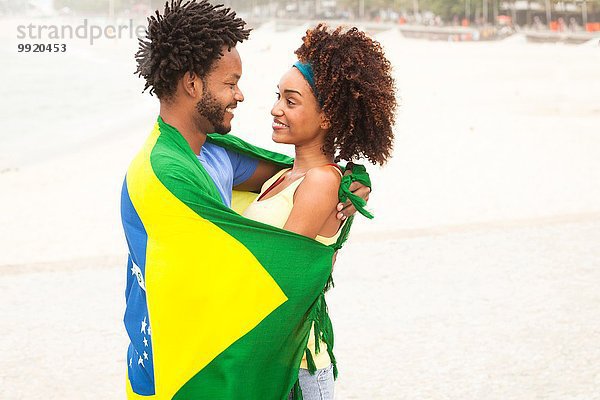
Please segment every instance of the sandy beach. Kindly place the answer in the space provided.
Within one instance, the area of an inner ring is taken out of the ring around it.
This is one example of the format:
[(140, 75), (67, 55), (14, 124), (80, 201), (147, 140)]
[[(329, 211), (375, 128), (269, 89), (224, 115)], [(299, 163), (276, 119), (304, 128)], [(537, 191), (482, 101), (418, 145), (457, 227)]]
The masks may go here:
[[(597, 47), (529, 44), (519, 37), (488, 43), (448, 43), (404, 39), (397, 31), (375, 33), (393, 64), (401, 107), (397, 117), (394, 158), (385, 168), (370, 167), (374, 188), (370, 203), (376, 220), (357, 219), (350, 241), (340, 254), (335, 271), (336, 286), (328, 297), (334, 324), (340, 375), (336, 388), (336, 399), (600, 399), (600, 156), (600, 51)], [(0, 399), (124, 399), (126, 335), (123, 326), (126, 248), (120, 224), (119, 195), (127, 166), (151, 129), (158, 111), (158, 101), (142, 91), (144, 82), (133, 75), (135, 40), (105, 40), (93, 45), (74, 41), (65, 55), (16, 54), (15, 21), (7, 21), (0, 30), (3, 84), (0, 93), (5, 125), (0, 137), (0, 319)], [(305, 26), (282, 31), (272, 23), (253, 31), (250, 41), (239, 46), (245, 68), (241, 83), (246, 99), (237, 112), (232, 133), (260, 145), (290, 154), (290, 149), (270, 143), (270, 111), (278, 78), (291, 64)]]

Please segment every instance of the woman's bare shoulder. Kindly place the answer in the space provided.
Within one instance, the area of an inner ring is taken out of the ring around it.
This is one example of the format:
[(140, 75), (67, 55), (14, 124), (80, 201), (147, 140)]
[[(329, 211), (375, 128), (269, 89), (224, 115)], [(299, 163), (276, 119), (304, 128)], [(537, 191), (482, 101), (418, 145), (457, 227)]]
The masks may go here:
[(306, 183), (310, 186), (315, 186), (319, 187), (330, 186), (339, 187), (341, 180), (341, 175), (339, 171), (336, 167), (327, 165), (328, 166), (321, 166), (312, 168), (309, 170), (307, 172), (303, 183)]

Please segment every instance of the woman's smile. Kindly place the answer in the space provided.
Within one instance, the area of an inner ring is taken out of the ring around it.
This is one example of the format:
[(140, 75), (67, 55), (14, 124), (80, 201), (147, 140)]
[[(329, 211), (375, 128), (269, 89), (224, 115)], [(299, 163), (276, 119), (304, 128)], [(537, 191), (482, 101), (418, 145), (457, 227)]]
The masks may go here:
[(280, 130), (289, 128), (289, 126), (283, 123), (277, 119), (274, 119), (272, 126), (273, 130)]

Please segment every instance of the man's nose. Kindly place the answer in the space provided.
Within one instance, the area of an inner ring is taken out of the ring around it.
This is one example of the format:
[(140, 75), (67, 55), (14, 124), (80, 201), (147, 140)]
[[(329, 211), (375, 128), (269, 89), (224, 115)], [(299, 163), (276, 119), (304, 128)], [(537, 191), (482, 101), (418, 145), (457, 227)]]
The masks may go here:
[(239, 90), (239, 87), (234, 96), (235, 100), (239, 102), (243, 102), (244, 100), (244, 96), (240, 88)]

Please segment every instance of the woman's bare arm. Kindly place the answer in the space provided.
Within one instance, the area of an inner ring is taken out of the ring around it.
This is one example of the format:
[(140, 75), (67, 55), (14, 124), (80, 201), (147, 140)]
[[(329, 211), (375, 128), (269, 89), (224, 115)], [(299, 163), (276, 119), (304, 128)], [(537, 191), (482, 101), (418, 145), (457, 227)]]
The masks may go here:
[(338, 191), (341, 180), (339, 173), (331, 166), (313, 168), (308, 171), (303, 181), (298, 187), (294, 196), (294, 205), (286, 223), (284, 229), (315, 239), (330, 219), (339, 226), (339, 221), (336, 222), (336, 207), (338, 203)]

